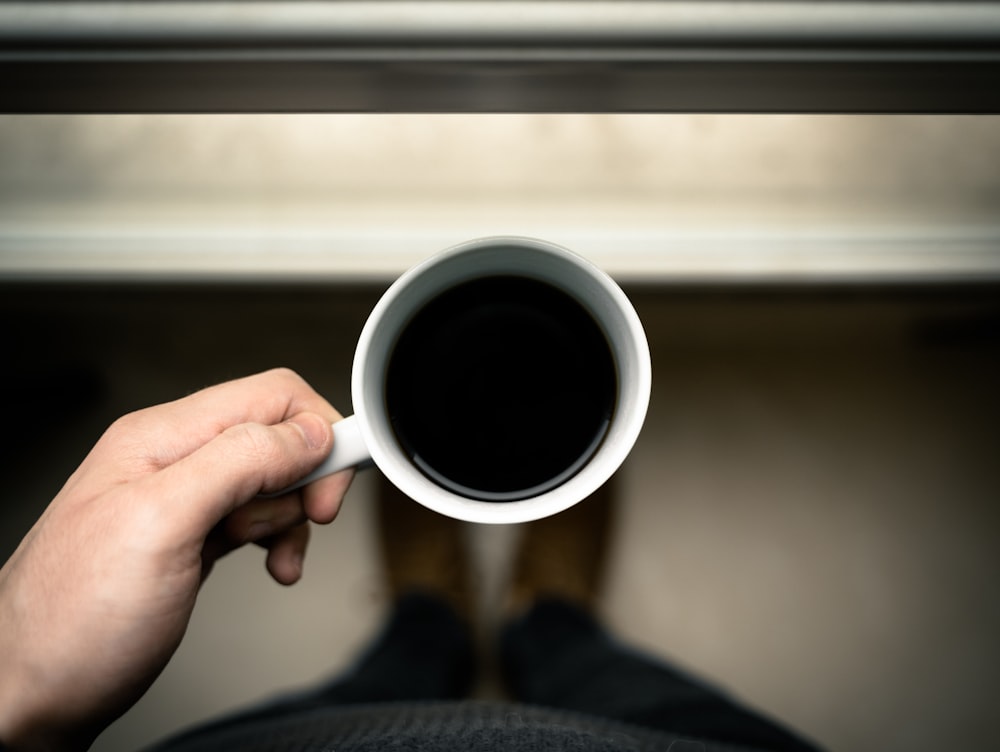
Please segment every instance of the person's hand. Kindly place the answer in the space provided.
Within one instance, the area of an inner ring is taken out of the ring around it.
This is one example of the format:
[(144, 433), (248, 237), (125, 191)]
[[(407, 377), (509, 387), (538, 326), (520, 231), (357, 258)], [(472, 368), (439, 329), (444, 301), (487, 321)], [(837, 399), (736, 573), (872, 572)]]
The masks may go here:
[(334, 520), (353, 474), (347, 470), (276, 498), (258, 498), (258, 494), (279, 491), (314, 469), (332, 450), (332, 423), (342, 417), (291, 370), (277, 370), (203, 390), (178, 401), (129, 414), (114, 423), (87, 456), (0, 571), (0, 741), (10, 749), (85, 749), (104, 728), (135, 702), (155, 679), (178, 646), (190, 617), (200, 585), (217, 558), (248, 541), (268, 548), (267, 568), (276, 581), (288, 585), (300, 578), (310, 522), (327, 523)]

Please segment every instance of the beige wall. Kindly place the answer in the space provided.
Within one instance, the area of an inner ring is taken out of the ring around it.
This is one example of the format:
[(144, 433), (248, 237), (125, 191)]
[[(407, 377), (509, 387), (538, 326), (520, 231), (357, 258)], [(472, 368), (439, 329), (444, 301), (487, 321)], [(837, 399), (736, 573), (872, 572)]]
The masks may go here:
[(52, 274), (224, 276), (388, 277), (446, 245), (482, 234), (530, 234), (561, 242), (590, 257), (621, 278), (742, 279), (959, 273), (1000, 275), (1000, 228), (995, 209), (1000, 202), (1000, 119), (990, 116), (503, 115), (120, 116), (9, 116), (0, 118), (0, 275)]

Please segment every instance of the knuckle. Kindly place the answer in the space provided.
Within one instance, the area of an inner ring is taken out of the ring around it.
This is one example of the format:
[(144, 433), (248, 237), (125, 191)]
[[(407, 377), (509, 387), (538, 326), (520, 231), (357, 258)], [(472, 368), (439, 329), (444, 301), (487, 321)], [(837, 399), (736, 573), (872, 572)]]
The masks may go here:
[(256, 463), (263, 464), (272, 463), (283, 455), (282, 447), (274, 432), (264, 425), (257, 423), (246, 423), (228, 428), (224, 433), (228, 441), (232, 442), (247, 458)]
[(278, 383), (293, 388), (299, 388), (305, 384), (304, 380), (297, 372), (290, 368), (286, 367), (278, 367), (267, 372), (267, 375)]
[(110, 424), (98, 442), (96, 449), (121, 468), (131, 467), (136, 473), (157, 468), (159, 464), (156, 458), (155, 445), (152, 428), (153, 424), (146, 409), (123, 415)]
[(124, 438), (131, 437), (141, 430), (145, 423), (144, 415), (145, 411), (141, 410), (123, 415), (114, 420), (106, 430), (104, 435), (107, 440), (118, 441)]

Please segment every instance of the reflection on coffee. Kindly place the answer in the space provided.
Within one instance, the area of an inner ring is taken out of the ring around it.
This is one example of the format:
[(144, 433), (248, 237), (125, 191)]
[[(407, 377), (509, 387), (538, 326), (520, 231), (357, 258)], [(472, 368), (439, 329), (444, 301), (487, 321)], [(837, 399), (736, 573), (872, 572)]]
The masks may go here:
[(509, 501), (530, 497), (551, 489), (577, 472), (601, 443), (613, 413), (618, 389), (613, 356), (601, 328), (578, 302), (552, 285), (512, 275), (468, 281), (435, 298), (416, 314), (400, 336), (389, 361), (385, 390), (386, 408), (399, 443), (423, 473), (442, 486), (467, 497), (490, 501)]

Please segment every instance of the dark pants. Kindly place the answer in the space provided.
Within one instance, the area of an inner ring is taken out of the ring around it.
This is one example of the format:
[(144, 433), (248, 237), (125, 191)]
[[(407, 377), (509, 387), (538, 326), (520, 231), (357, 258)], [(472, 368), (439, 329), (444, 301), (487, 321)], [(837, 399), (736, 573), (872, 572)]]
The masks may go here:
[[(524, 617), (505, 627), (500, 638), (500, 660), (510, 695), (517, 701), (587, 714), (697, 738), (772, 751), (813, 751), (817, 749), (779, 726), (743, 708), (712, 689), (654, 659), (639, 654), (615, 641), (589, 613), (563, 601), (551, 600), (537, 603)], [(430, 597), (412, 595), (398, 601), (382, 633), (353, 669), (332, 683), (214, 724), (211, 728), (337, 705), (411, 700), (455, 700), (468, 696), (476, 671), (476, 650), (469, 630), (446, 604)]]

